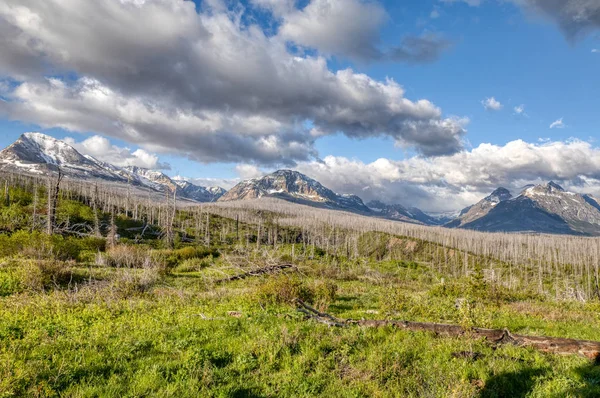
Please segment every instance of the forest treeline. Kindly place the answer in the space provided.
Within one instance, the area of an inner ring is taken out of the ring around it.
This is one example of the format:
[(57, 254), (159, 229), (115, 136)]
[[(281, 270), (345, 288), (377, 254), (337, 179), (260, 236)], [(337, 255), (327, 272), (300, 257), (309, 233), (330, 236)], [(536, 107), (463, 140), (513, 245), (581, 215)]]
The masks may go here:
[(4, 173), (0, 177), (3, 181), (4, 193), (0, 217), (0, 227), (6, 236), (22, 231), (69, 237), (106, 239), (106, 245), (113, 245), (118, 241), (134, 244), (148, 239), (157, 240), (167, 248), (172, 248), (180, 242), (192, 242), (209, 247), (217, 244), (266, 245), (292, 244), (304, 253), (322, 251), (334, 260), (338, 257), (353, 259), (369, 256), (409, 259), (417, 255), (434, 269), (449, 278), (481, 273), (488, 281), (514, 289), (523, 288), (560, 299), (574, 299), (582, 301), (600, 298), (599, 268), (600, 264), (600, 238), (555, 235), (486, 233), (416, 225), (362, 216), (351, 213), (315, 208), (271, 198), (235, 202), (200, 204), (179, 200), (174, 192), (166, 192), (162, 195), (119, 184), (63, 179), (60, 174), (48, 177)]

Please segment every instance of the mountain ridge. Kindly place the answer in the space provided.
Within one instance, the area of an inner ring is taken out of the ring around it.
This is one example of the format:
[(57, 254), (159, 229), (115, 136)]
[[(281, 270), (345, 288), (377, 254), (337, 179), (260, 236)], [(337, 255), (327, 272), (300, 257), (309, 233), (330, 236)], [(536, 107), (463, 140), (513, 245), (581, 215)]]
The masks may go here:
[(516, 197), (506, 195), (507, 190), (499, 191), (504, 195), (497, 195), (497, 190), (491, 195), (483, 199), (476, 204), (463, 210), (459, 218), (445, 225), (446, 227), (470, 229), (488, 232), (528, 232), (562, 234), (587, 235), (600, 236), (600, 204), (597, 199), (590, 195), (583, 195), (567, 191), (557, 183), (551, 181), (545, 184), (528, 186)]
[(434, 225), (490, 232), (518, 232), (551, 233), (600, 236), (600, 201), (592, 196), (569, 192), (553, 181), (544, 184), (527, 186), (515, 197), (508, 189), (500, 187), (474, 205), (465, 208), (456, 215), (442, 214), (437, 216), (426, 213), (415, 207), (406, 207), (400, 204), (386, 204), (379, 200), (374, 200), (365, 204), (361, 198), (355, 195), (336, 193), (316, 180), (294, 170), (279, 170), (259, 178), (242, 181), (228, 191), (218, 187), (203, 187), (181, 177), (171, 177), (160, 171), (134, 166), (117, 166), (88, 155), (83, 155), (67, 143), (41, 133), (24, 133), (13, 143), (0, 152), (0, 170), (43, 175), (61, 171), (65, 176), (80, 179), (98, 179), (142, 187), (157, 192), (175, 192), (178, 198), (188, 199), (197, 202), (222, 202), (272, 197), (317, 207), (348, 211), (368, 216), (424, 225)]
[(185, 184), (179, 184), (162, 172), (136, 166), (128, 166), (120, 167), (88, 155), (84, 155), (65, 142), (41, 133), (31, 132), (23, 134), (12, 144), (0, 151), (0, 169), (15, 172), (24, 172), (37, 175), (44, 175), (60, 171), (66, 176), (78, 179), (100, 179), (112, 182), (124, 183), (147, 188), (160, 192), (176, 190), (178, 196), (200, 202), (215, 202), (225, 191), (219, 187), (202, 187), (189, 182)]
[(279, 170), (262, 177), (243, 181), (232, 188), (217, 201), (222, 202), (253, 199), (264, 197), (275, 197), (294, 202), (329, 208), (334, 208), (368, 214), (372, 212), (357, 195), (337, 194), (317, 181), (299, 172), (291, 170)]

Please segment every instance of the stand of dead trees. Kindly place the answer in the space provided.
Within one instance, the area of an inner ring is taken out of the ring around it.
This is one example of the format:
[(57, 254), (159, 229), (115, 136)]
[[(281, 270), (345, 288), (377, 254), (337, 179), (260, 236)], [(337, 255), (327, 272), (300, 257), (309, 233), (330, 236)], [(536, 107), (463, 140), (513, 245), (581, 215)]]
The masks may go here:
[[(549, 285), (558, 300), (563, 298), (581, 300), (600, 299), (600, 238), (530, 234), (483, 233), (417, 225), (357, 215), (352, 213), (315, 208), (268, 198), (248, 201), (200, 204), (178, 199), (176, 189), (160, 193), (125, 184), (71, 180), (60, 175), (50, 178), (4, 173), (0, 175), (5, 183), (5, 204), (10, 204), (9, 187), (20, 187), (33, 194), (31, 230), (41, 229), (44, 222), (48, 233), (71, 233), (80, 236), (104, 236), (113, 241), (117, 240), (116, 217), (125, 217), (138, 222), (140, 226), (133, 228), (140, 239), (163, 237), (167, 246), (172, 247), (176, 239), (208, 246), (224, 244), (234, 244), (261, 249), (265, 247), (277, 248), (281, 245), (291, 245), (291, 254), (313, 257), (319, 252), (324, 252), (327, 259), (345, 258), (353, 261), (364, 256), (364, 236), (372, 233), (372, 245), (384, 247), (393, 244), (389, 237), (405, 242), (408, 249), (420, 250), (420, 259), (439, 274), (457, 278), (471, 275), (478, 270), (482, 271), (488, 281), (514, 289), (534, 287), (541, 294), (547, 293)], [(60, 198), (76, 200), (89, 206), (95, 215), (92, 225), (76, 225), (66, 222), (56, 225), (56, 206)], [(47, 210), (40, 203), (40, 192), (46, 186)]]

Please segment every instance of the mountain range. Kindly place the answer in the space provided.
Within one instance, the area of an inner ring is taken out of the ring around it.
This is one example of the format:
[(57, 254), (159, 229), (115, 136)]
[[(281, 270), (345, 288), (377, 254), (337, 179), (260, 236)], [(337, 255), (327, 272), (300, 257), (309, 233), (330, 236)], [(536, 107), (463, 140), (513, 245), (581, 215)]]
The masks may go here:
[(546, 184), (526, 187), (518, 196), (513, 197), (507, 189), (500, 188), (476, 204), (463, 210), (457, 219), (445, 225), (451, 228), (462, 228), (492, 232), (528, 232), (585, 235), (600, 235), (600, 205), (597, 199), (589, 195), (583, 195), (567, 191), (553, 181)]
[(61, 140), (39, 133), (24, 133), (15, 142), (0, 152), (0, 170), (25, 173), (37, 175), (45, 175), (58, 172), (59, 168), (63, 175), (76, 179), (99, 179), (111, 182), (127, 184), (157, 192), (176, 191), (178, 197), (200, 202), (214, 202), (226, 192), (221, 187), (202, 187), (181, 179), (173, 179), (159, 171), (133, 166), (120, 167), (99, 160), (89, 155), (83, 155), (74, 148)]
[(67, 143), (40, 133), (25, 133), (12, 144), (0, 152), (0, 170), (38, 175), (45, 175), (60, 172), (71, 179), (98, 179), (119, 184), (128, 184), (139, 188), (161, 193), (176, 191), (177, 197), (196, 202), (235, 201), (273, 197), (301, 204), (336, 210), (342, 210), (369, 216), (417, 224), (467, 229), (491, 232), (517, 232), (567, 234), (600, 236), (600, 201), (594, 197), (566, 191), (559, 185), (553, 182), (525, 187), (516, 197), (509, 190), (500, 187), (477, 203), (456, 214), (428, 214), (415, 207), (406, 207), (400, 204), (387, 204), (380, 201), (372, 201), (366, 204), (356, 195), (341, 194), (334, 192), (308, 176), (292, 170), (279, 170), (263, 177), (242, 181), (228, 191), (220, 187), (204, 187), (180, 177), (170, 177), (159, 171), (133, 166), (117, 166), (80, 153)]
[(341, 195), (325, 187), (317, 181), (306, 176), (296, 171), (288, 170), (280, 170), (261, 178), (243, 181), (236, 185), (220, 198), (219, 201), (228, 201), (254, 199), (265, 197), (275, 197), (298, 203), (307, 204), (320, 207), (344, 210), (360, 213), (371, 213), (371, 211), (357, 195)]

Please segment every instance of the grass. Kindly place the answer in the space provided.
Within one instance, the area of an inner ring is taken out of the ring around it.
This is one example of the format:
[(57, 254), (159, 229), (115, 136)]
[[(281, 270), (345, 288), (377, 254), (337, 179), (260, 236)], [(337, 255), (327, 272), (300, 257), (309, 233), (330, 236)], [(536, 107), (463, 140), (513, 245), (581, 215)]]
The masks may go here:
[[(600, 340), (600, 301), (564, 300), (557, 294), (540, 294), (538, 287), (516, 282), (516, 289), (488, 276), (508, 272), (502, 262), (469, 254), (470, 271), (444, 269), (435, 259), (453, 255), (458, 265), (464, 264), (463, 253), (433, 243), (376, 233), (366, 233), (356, 242), (360, 257), (351, 259), (313, 245), (256, 242), (255, 227), (241, 223), (238, 240), (237, 222), (214, 215), (210, 217), (211, 244), (206, 247), (191, 226), (185, 244), (179, 236), (175, 248), (166, 248), (160, 239), (140, 239), (127, 229), (141, 224), (122, 215), (116, 219), (122, 239), (117, 247), (106, 247), (105, 239), (51, 236), (29, 231), (32, 195), (13, 188), (11, 206), (0, 206), (0, 269), (0, 397), (506, 397), (600, 397), (600, 366), (578, 356), (557, 356), (509, 345), (493, 347), (483, 341), (466, 338), (439, 338), (428, 333), (403, 331), (388, 327), (375, 329), (361, 327), (331, 328), (304, 318), (291, 301), (299, 297), (340, 318), (389, 319), (451, 323), (471, 327), (509, 328), (514, 333)], [(294, 263), (298, 269), (218, 284), (214, 281), (258, 267), (279, 262)], [(72, 200), (60, 200), (59, 218), (94, 223), (88, 206)], [(301, 238), (299, 229), (278, 227), (279, 233)], [(553, 286), (554, 282), (542, 279), (535, 282)], [(528, 270), (515, 275), (531, 277)]]
[[(508, 327), (518, 332), (600, 340), (598, 303), (559, 303), (533, 297), (524, 300), (505, 294), (499, 301), (488, 298), (475, 300), (474, 311), (466, 313), (456, 304), (455, 290), (441, 290), (427, 267), (395, 267), (384, 261), (372, 261), (349, 269), (324, 267), (321, 259), (304, 259), (298, 273), (251, 278), (215, 287), (211, 282), (215, 275), (233, 272), (227, 258), (213, 258), (208, 266), (156, 277), (145, 289), (120, 289), (124, 275), (143, 273), (144, 269), (99, 267), (74, 263), (71, 270), (89, 276), (76, 286), (55, 286), (43, 291), (25, 290), (0, 298), (0, 397), (26, 396), (97, 397), (187, 397), (274, 397), (285, 396), (370, 397), (375, 396), (428, 397), (529, 397), (598, 396), (600, 392), (600, 368), (577, 356), (557, 357), (514, 346), (491, 347), (480, 340), (438, 338), (426, 333), (405, 332), (391, 328), (331, 328), (304, 319), (288, 301), (293, 295), (309, 294), (308, 298), (340, 317), (445, 321), (495, 327)], [(248, 258), (260, 259), (265, 253), (249, 251)], [(477, 359), (460, 355), (476, 351)], [(466, 288), (472, 281), (455, 281)], [(16, 259), (9, 268), (19, 268)]]

